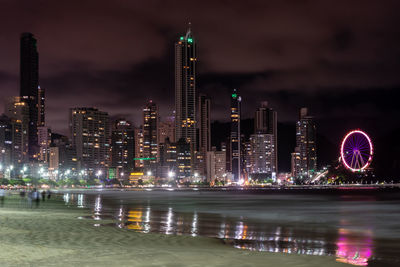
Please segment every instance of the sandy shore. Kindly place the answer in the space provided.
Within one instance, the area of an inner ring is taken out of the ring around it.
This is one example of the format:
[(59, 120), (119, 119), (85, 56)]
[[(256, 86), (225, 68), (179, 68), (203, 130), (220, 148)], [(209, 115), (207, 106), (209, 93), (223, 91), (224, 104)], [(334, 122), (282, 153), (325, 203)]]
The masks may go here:
[(295, 266), (347, 266), (349, 265), (336, 262), (334, 257), (297, 255), (239, 250), (225, 244), (221, 240), (210, 238), (183, 236), (176, 236), (157, 234), (143, 234), (123, 229), (103, 226), (93, 226), (97, 224), (110, 223), (111, 221), (82, 220), (77, 217), (90, 215), (89, 210), (68, 207), (60, 200), (47, 201), (38, 208), (28, 208), (22, 204), (17, 196), (7, 198), (4, 207), (0, 207), (0, 266), (172, 266)]

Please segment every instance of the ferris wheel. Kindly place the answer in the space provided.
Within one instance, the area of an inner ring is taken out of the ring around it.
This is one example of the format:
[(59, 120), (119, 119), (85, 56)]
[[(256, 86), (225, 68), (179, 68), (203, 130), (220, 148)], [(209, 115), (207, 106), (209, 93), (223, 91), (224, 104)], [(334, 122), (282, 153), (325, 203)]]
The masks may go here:
[(341, 160), (346, 168), (354, 172), (359, 172), (367, 168), (370, 164), (372, 160), (373, 152), (373, 146), (371, 140), (368, 135), (364, 132), (360, 130), (353, 130), (348, 133), (344, 138), (341, 145)]

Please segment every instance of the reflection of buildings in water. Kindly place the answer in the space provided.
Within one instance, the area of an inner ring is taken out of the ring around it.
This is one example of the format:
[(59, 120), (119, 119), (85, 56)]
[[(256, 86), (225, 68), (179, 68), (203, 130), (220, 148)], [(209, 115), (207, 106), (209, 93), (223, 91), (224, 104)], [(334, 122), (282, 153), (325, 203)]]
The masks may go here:
[(191, 230), (191, 234), (193, 237), (197, 236), (197, 231), (198, 215), (196, 210), (193, 215), (192, 225)]
[(82, 194), (78, 194), (77, 207), (80, 208), (84, 208), (84, 195)]
[(247, 230), (248, 226), (241, 221), (240, 220), (236, 226), (235, 235), (235, 239), (239, 239), (246, 240), (247, 238)]
[(142, 230), (142, 224), (141, 226), (142, 218), (142, 211), (140, 210), (132, 210), (128, 212), (128, 217), (127, 221), (132, 223), (127, 225), (127, 228), (133, 230)]
[(172, 234), (173, 227), (172, 226), (173, 215), (173, 211), (172, 207), (169, 207), (168, 210), (166, 223), (165, 234)]
[(63, 196), (63, 199), (66, 204), (69, 204), (71, 195), (69, 193), (65, 193)]
[(116, 217), (118, 217), (118, 221), (122, 221), (124, 219), (125, 215), (123, 206), (121, 205), (118, 212), (118, 216)]
[(95, 200), (94, 216), (95, 215), (97, 216), (100, 215), (101, 209), (102, 211), (101, 197), (102, 196), (98, 195)]
[(223, 239), (226, 238), (226, 226), (225, 221), (222, 221), (219, 228), (218, 237), (219, 238)]
[(144, 228), (143, 232), (147, 233), (150, 232), (151, 228), (150, 223), (150, 212), (151, 210), (149, 205), (146, 210), (145, 221), (144, 219), (145, 225), (144, 223)]
[(287, 228), (278, 227), (275, 229), (256, 229), (254, 225), (247, 227), (240, 222), (235, 233), (235, 239), (230, 241), (235, 248), (261, 251), (291, 253), (313, 255), (328, 255), (326, 247), (328, 243), (323, 240), (319, 240), (318, 237), (312, 236), (313, 237), (304, 236), (304, 233), (300, 232), (296, 233), (290, 228), (286, 229)]
[(372, 231), (369, 230), (362, 233), (356, 233), (349, 230), (341, 228), (339, 231), (339, 236), (336, 245), (337, 245), (337, 249), (336, 253), (337, 261), (354, 265), (361, 266), (368, 266), (368, 261), (372, 255), (373, 242), (372, 239)]

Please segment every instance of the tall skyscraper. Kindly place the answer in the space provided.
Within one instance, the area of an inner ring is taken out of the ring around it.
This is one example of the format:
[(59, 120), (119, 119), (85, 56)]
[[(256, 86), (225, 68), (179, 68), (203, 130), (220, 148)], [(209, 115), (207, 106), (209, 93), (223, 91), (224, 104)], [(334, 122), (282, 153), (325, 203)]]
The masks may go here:
[(159, 119), (158, 108), (156, 104), (150, 100), (146, 105), (143, 111), (143, 157), (151, 159), (144, 161), (145, 167), (149, 167), (151, 163), (152, 164), (157, 163), (158, 151), (158, 125)]
[(198, 160), (198, 168), (200, 172), (200, 176), (205, 176), (207, 172), (206, 157), (207, 159), (207, 152), (212, 150), (211, 149), (211, 112), (210, 107), (211, 103), (211, 99), (204, 94), (200, 94), (198, 98), (198, 109), (197, 116), (198, 114), (197, 124), (199, 128), (199, 152), (197, 156)]
[(45, 126), (45, 90), (39, 86), (38, 89), (38, 127), (42, 127)]
[(196, 142), (196, 63), (197, 59), (196, 54), (196, 41), (193, 36), (190, 28), (190, 26), (185, 35), (180, 37), (178, 41), (175, 44), (175, 105), (176, 117), (175, 121), (176, 129), (176, 139), (177, 141), (183, 138), (190, 144), (192, 155), (197, 147)]
[(70, 132), (72, 140), (72, 144), (75, 148), (77, 157), (81, 162), (83, 167), (93, 174), (99, 170), (103, 170), (103, 174), (110, 163), (110, 135), (109, 118), (108, 113), (99, 110), (95, 108), (84, 108), (74, 108), (70, 109)]
[(124, 119), (119, 119), (113, 122), (111, 136), (111, 152), (112, 150), (111, 159), (111, 166), (117, 168), (118, 177), (121, 177), (120, 173), (124, 173), (127, 178), (129, 172), (133, 171), (135, 164), (134, 158), (135, 156), (135, 150), (134, 129), (132, 123)]
[(251, 163), (251, 173), (262, 173), (267, 175), (267, 178), (274, 178), (278, 170), (277, 145), (277, 112), (267, 106), (269, 102), (263, 101), (260, 107), (256, 109), (255, 116), (255, 134), (251, 138), (251, 148), (252, 152)]
[(198, 122), (197, 124), (199, 128), (199, 151), (211, 151), (211, 108), (210, 110), (211, 103), (211, 99), (205, 95), (204, 94), (200, 94), (198, 98)]
[(316, 130), (316, 126), (313, 117), (308, 115), (308, 108), (301, 108), (300, 111), (299, 121), (297, 121), (296, 128), (296, 152), (299, 153), (299, 160), (296, 167), (297, 169), (293, 171), (297, 176), (296, 178), (300, 180), (304, 180), (312, 177), (317, 168), (317, 163)]
[(35, 158), (38, 151), (38, 138), (37, 134), (38, 118), (38, 91), (39, 69), (39, 58), (37, 50), (37, 42), (32, 33), (22, 33), (20, 41), (20, 95), (23, 101), (27, 103), (29, 110), (29, 132), (28, 130), (29, 140), (28, 149), (30, 158)]
[(237, 90), (235, 88), (231, 95), (231, 123), (230, 146), (230, 153), (231, 171), (234, 182), (238, 182), (241, 177), (241, 151), (240, 138), (241, 136), (240, 131), (241, 109), (241, 98), (238, 94)]
[(144, 157), (143, 153), (144, 151), (144, 144), (143, 131), (143, 127), (139, 127), (134, 129), (135, 149), (135, 168), (143, 168), (144, 166), (144, 160), (142, 160), (140, 159)]

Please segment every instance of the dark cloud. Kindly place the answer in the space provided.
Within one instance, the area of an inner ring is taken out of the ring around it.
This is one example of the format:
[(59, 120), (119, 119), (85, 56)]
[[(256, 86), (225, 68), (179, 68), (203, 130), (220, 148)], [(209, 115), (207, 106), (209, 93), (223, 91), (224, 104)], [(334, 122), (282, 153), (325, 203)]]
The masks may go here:
[[(318, 118), (344, 118), (350, 123), (365, 119), (374, 122), (379, 115), (393, 120), (399, 115), (397, 105), (392, 100), (400, 83), (399, 72), (400, 68), (399, 1), (343, 1), (216, 1), (130, 1), (126, 0), (108, 1), (1, 1), (0, 22), (3, 26), (0, 35), (0, 98), (18, 94), (19, 38), (20, 32), (31, 31), (37, 37), (40, 56), (40, 83), (47, 91), (48, 124), (56, 130), (66, 131), (68, 108), (76, 106), (95, 106), (114, 115), (126, 115), (138, 125), (142, 122), (141, 110), (147, 100), (152, 99), (159, 104), (164, 117), (172, 112), (174, 101), (174, 42), (179, 35), (185, 33), (187, 21), (192, 21), (194, 35), (198, 41), (198, 88), (212, 97), (213, 120), (228, 120), (229, 92), (232, 88), (238, 88), (243, 96), (243, 112), (245, 117), (251, 117), (256, 104), (265, 99), (279, 112), (280, 120), (287, 122), (297, 119), (297, 108), (307, 105)], [(329, 133), (328, 126), (324, 130)]]

